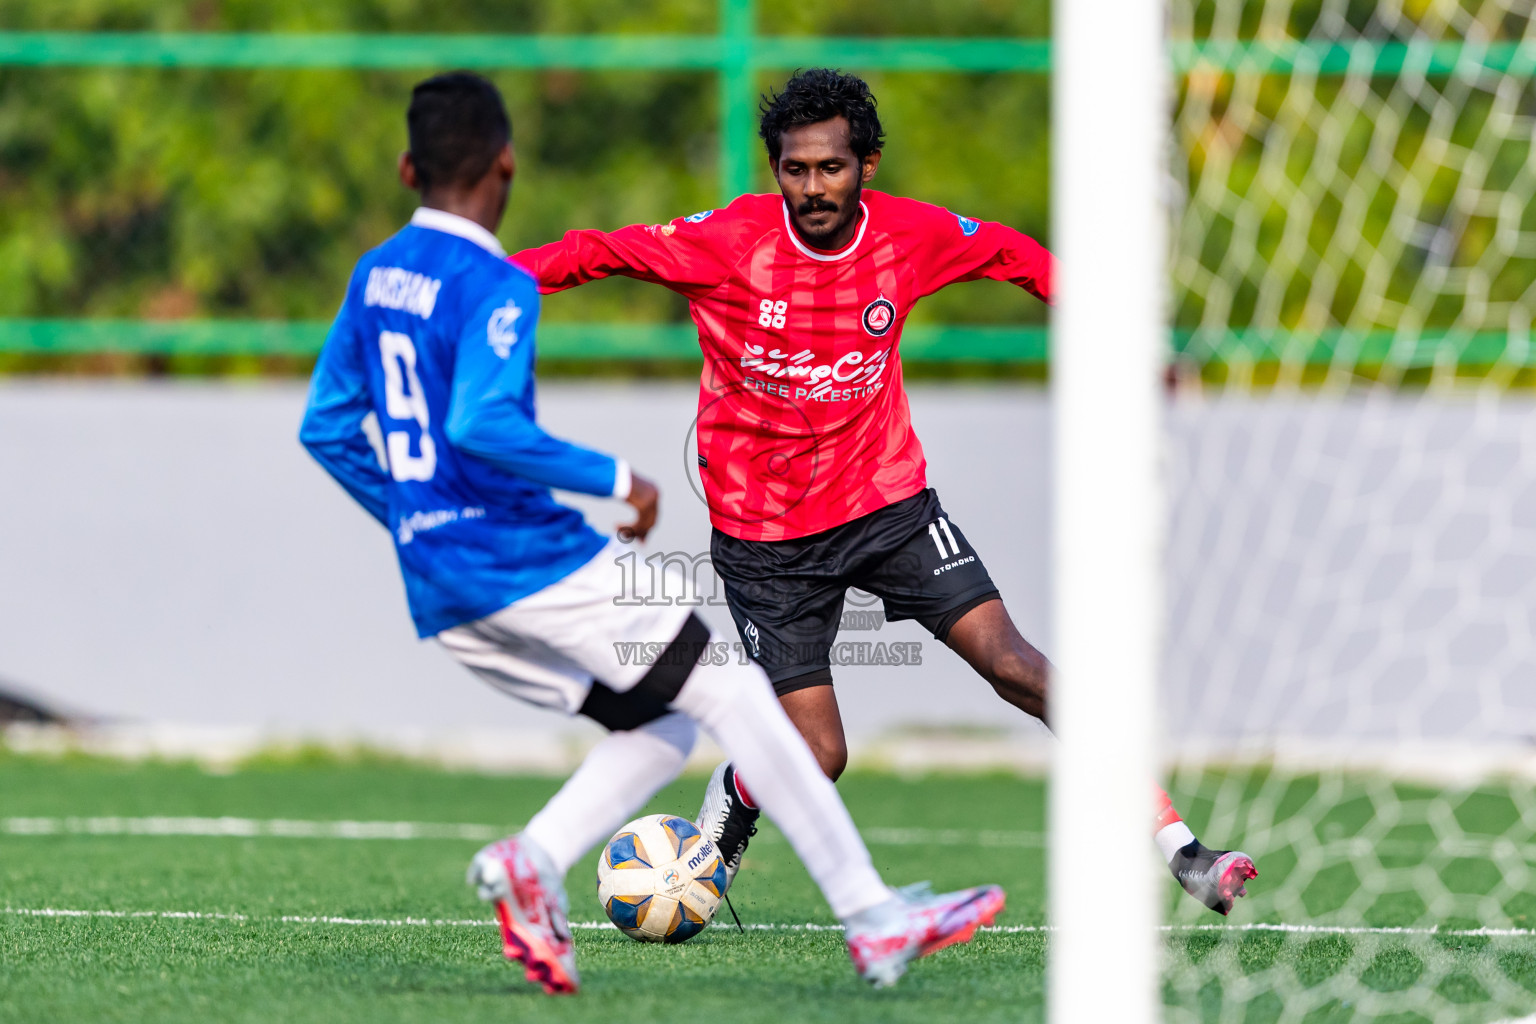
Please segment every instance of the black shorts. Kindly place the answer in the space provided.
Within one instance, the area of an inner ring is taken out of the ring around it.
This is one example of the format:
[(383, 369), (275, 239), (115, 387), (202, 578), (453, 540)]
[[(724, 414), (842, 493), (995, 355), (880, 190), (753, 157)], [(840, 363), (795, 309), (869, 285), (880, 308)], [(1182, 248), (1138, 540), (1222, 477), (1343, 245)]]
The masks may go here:
[(810, 686), (831, 684), (832, 647), (843, 619), (845, 591), (854, 586), (882, 600), (885, 620), (916, 619), (941, 642), (965, 612), (999, 595), (990, 576), (959, 528), (948, 519), (933, 489), (928, 490), (818, 534), (782, 541), (744, 541), (714, 529), (711, 546), (711, 564), (724, 586), (727, 602), (747, 651), (764, 669), (780, 695)]

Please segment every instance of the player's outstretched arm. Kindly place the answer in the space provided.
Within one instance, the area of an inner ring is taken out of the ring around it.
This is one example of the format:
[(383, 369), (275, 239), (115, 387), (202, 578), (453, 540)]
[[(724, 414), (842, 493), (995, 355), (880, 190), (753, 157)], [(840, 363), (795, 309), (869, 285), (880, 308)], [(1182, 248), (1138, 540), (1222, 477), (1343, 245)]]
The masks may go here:
[(624, 276), (660, 284), (687, 295), (707, 294), (725, 280), (729, 272), (733, 250), (727, 236), (732, 232), (726, 222), (731, 210), (705, 212), (659, 225), (631, 225), (610, 233), (596, 230), (570, 230), (558, 241), (516, 253), (508, 259), (526, 268), (538, 280), (541, 293), (551, 293), (610, 276)]
[(1052, 297), (1053, 257), (1036, 239), (1006, 225), (963, 217), (937, 206), (910, 201), (917, 215), (907, 219), (915, 234), (912, 252), (922, 268), (920, 283), (922, 295), (930, 294), (951, 283), (985, 278), (1013, 283), (1049, 303)]
[(369, 435), (369, 424), (378, 435), (377, 419), (367, 397), (366, 376), (359, 362), (356, 341), (346, 323), (344, 309), (327, 339), (313, 373), (306, 410), (299, 434), (300, 442), (331, 476), (381, 524), (388, 524), (388, 482), (381, 437), (375, 442)]

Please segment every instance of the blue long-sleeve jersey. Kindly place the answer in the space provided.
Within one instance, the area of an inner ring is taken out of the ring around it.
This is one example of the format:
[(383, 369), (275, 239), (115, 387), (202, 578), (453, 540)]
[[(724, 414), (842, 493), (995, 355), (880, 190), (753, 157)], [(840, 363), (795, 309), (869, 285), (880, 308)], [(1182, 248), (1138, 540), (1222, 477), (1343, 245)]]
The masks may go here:
[(422, 208), (408, 226), (360, 260), (313, 374), (300, 441), (341, 485), (393, 534), (413, 619), (422, 637), (489, 614), (556, 582), (590, 560), (607, 541), (576, 511), (553, 500), (550, 487), (598, 495), (627, 494), (631, 474), (623, 462), (549, 436), (536, 423), (534, 371), (539, 295), (533, 278), (505, 258), (493, 235), (462, 217)]

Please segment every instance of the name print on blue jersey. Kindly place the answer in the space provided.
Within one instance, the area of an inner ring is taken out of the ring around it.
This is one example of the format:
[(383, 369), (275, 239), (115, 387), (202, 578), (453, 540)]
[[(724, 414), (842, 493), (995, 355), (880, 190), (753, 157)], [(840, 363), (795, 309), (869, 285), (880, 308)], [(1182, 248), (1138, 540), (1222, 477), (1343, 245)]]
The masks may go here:
[(435, 308), (438, 293), (442, 284), (440, 280), (397, 267), (375, 267), (369, 273), (364, 299), (364, 305), (407, 311), (425, 319), (430, 318)]

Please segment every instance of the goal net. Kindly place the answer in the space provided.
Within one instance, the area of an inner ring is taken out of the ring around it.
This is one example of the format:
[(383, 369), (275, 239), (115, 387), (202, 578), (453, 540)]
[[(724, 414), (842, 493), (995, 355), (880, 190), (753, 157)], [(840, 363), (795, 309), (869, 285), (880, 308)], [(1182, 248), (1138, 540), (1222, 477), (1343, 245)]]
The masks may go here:
[(1166, 908), (1164, 1017), (1179, 1021), (1496, 1021), (1536, 1014), (1536, 372), (1536, 20), (1530, 0), (1172, 0), (1170, 28), (1176, 71), (1170, 157), (1173, 365), (1164, 424), (1168, 512), (1162, 742), (1171, 793), (1206, 843), (1250, 852), (1261, 875), (1226, 923), (1170, 891)]

